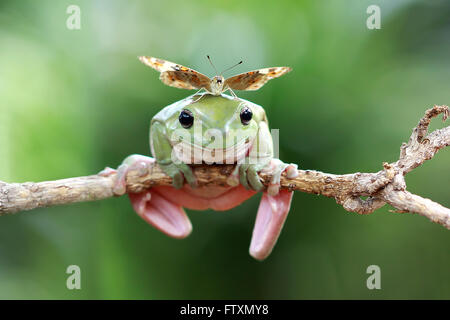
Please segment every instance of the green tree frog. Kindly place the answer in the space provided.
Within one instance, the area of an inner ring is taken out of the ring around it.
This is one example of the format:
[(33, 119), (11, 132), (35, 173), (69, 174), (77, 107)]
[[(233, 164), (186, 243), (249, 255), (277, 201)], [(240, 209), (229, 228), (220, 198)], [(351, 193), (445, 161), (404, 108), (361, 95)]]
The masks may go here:
[[(156, 161), (165, 173), (173, 178), (173, 186), (157, 186), (136, 194), (130, 193), (129, 197), (134, 209), (144, 220), (169, 236), (176, 238), (183, 238), (189, 235), (193, 227), (183, 208), (198, 210), (212, 209), (219, 211), (228, 210), (240, 204), (259, 191), (264, 191), (258, 210), (249, 251), (254, 258), (262, 261), (270, 254), (277, 240), (288, 213), (293, 193), (287, 190), (279, 190), (281, 173), (285, 171), (288, 177), (293, 178), (298, 174), (296, 165), (288, 165), (273, 157), (273, 143), (264, 109), (260, 106), (245, 100), (223, 94), (218, 96), (204, 93), (200, 99), (194, 95), (165, 107), (152, 118), (150, 130), (150, 145), (153, 158), (140, 155), (130, 155), (118, 169), (114, 192), (118, 195), (126, 193), (126, 176), (129, 169), (137, 170), (144, 175), (148, 173), (149, 165)], [(191, 166), (199, 163), (208, 164), (236, 163), (234, 171), (228, 180), (230, 186), (198, 187)], [(271, 173), (273, 177), (270, 185), (265, 191), (258, 174), (261, 170)]]

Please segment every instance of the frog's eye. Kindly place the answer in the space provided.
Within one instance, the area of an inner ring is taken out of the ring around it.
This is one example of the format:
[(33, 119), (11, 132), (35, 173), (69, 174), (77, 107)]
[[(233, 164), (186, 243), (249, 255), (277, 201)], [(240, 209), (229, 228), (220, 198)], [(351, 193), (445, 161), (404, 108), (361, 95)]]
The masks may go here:
[(179, 117), (179, 121), (182, 126), (187, 129), (191, 127), (193, 125), (194, 119), (192, 112), (188, 110), (184, 110), (180, 113)]
[(247, 125), (250, 121), (252, 118), (252, 114), (253, 116), (251, 109), (248, 107), (244, 107), (241, 111), (240, 116), (242, 124)]

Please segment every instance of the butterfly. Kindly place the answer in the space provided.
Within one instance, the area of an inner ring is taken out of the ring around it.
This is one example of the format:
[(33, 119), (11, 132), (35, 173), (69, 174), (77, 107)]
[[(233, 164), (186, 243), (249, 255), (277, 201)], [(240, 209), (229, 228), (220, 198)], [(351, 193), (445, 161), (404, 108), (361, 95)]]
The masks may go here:
[(236, 75), (226, 79), (221, 74), (242, 63), (242, 61), (231, 67), (225, 70), (219, 75), (209, 56), (207, 58), (215, 70), (217, 75), (211, 78), (194, 70), (173, 62), (153, 57), (145, 56), (140, 56), (139, 60), (148, 66), (160, 72), (160, 80), (166, 85), (178, 88), (191, 90), (195, 89), (204, 90), (208, 93), (216, 96), (220, 95), (228, 90), (236, 97), (233, 90), (257, 90), (270, 80), (281, 76), (292, 70), (290, 67), (276, 67), (259, 69)]

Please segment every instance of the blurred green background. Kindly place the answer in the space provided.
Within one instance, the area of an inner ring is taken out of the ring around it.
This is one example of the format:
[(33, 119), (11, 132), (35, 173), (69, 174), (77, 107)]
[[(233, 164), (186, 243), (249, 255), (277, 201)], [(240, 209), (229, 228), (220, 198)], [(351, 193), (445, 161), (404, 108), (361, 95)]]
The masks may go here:
[[(239, 96), (265, 106), (272, 128), (280, 128), (280, 154), (283, 161), (299, 163), (300, 167), (334, 173), (369, 172), (380, 170), (383, 161), (396, 161), (402, 141), (406, 141), (425, 110), (435, 104), (450, 104), (450, 1), (222, 1), (2, 1), (0, 5), (0, 180), (11, 182), (40, 181), (93, 174), (108, 166), (117, 167), (126, 156), (133, 153), (149, 155), (148, 131), (150, 119), (163, 107), (187, 96), (190, 92), (165, 86), (158, 79), (158, 73), (137, 61), (137, 55), (151, 55), (184, 64), (210, 76), (214, 74), (205, 57), (209, 53), (220, 70), (242, 59), (244, 63), (234, 73), (262, 67), (285, 65), (292, 66), (295, 71), (255, 92), (238, 92)], [(450, 231), (418, 215), (389, 213), (389, 205), (367, 216), (348, 213), (332, 199), (296, 192), (289, 217), (272, 255), (265, 262), (257, 262), (247, 254), (260, 194), (230, 212), (188, 211), (195, 231), (185, 240), (171, 239), (148, 225), (133, 212), (127, 197), (37, 210), (0, 218), (0, 298), (99, 299), (199, 299), (234, 298), (297, 299), (450, 298)], [(449, 206), (450, 150), (445, 150), (407, 176), (408, 190)], [(70, 291), (66, 287), (66, 267), (72, 264), (81, 266), (82, 289)], [(366, 28), (367, 8), (372, 3), (381, 7), (381, 30), (370, 30)], [(81, 7), (81, 30), (66, 29), (67, 8), (72, 3)], [(381, 268), (381, 290), (368, 290), (366, 268), (373, 263)], [(432, 128), (442, 127), (442, 120), (434, 120)]]

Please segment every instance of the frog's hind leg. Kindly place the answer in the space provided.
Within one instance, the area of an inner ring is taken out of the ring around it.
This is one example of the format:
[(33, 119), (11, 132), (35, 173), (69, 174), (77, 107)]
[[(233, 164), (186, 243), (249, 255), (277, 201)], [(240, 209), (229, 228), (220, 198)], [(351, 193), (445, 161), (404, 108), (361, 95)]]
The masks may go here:
[(192, 232), (192, 226), (190, 221), (182, 207), (164, 198), (157, 192), (151, 189), (138, 193), (129, 193), (130, 200), (135, 211), (147, 222), (159, 230), (168, 235), (175, 238), (185, 238)]
[(265, 259), (271, 252), (279, 236), (289, 211), (292, 198), (293, 192), (286, 190), (280, 190), (277, 195), (272, 196), (265, 192), (263, 194), (258, 211), (256, 219), (251, 242), (249, 251), (251, 256), (259, 260)]
[(250, 255), (259, 260), (265, 259), (271, 252), (278, 238), (283, 226), (290, 208), (293, 192), (286, 190), (280, 189), (280, 184), (281, 174), (285, 171), (287, 177), (292, 179), (298, 176), (297, 165), (293, 164), (286, 164), (278, 159), (272, 159), (263, 171), (271, 174), (272, 176), (270, 183), (267, 189), (263, 194), (258, 211), (253, 232), (250, 248)]

